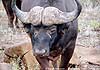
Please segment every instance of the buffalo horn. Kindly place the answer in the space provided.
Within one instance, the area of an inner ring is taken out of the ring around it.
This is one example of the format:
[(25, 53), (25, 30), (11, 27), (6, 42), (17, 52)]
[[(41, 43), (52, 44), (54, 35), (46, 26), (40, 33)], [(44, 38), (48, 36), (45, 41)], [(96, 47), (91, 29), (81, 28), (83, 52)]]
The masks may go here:
[(45, 9), (43, 7), (37, 6), (33, 7), (29, 12), (24, 12), (17, 8), (16, 4), (16, 0), (13, 0), (12, 4), (12, 8), (19, 20), (23, 22), (24, 23), (33, 23), (31, 24), (36, 25), (40, 23), (41, 21), (41, 17), (42, 11)]
[(23, 23), (26, 22), (27, 17), (26, 17), (28, 14), (28, 12), (24, 12), (17, 8), (16, 4), (16, 0), (12, 0), (12, 9), (15, 13), (19, 20), (21, 20)]
[(80, 3), (76, 0), (75, 0), (77, 5), (77, 9), (73, 10), (75, 11), (69, 12), (63, 12), (57, 8), (53, 7), (46, 7), (44, 10), (43, 15), (42, 22), (46, 25), (59, 24), (66, 23), (70, 22), (74, 20), (78, 17), (80, 13), (82, 8)]

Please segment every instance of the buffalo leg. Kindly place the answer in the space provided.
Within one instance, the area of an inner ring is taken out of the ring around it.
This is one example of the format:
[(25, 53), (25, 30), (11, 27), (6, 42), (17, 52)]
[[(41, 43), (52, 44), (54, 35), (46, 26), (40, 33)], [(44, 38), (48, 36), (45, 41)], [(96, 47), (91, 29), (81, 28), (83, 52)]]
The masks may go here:
[(68, 44), (67, 47), (69, 48), (66, 48), (66, 49), (62, 55), (61, 54), (61, 59), (60, 68), (59, 66), (60, 70), (68, 70), (68, 64), (73, 54), (75, 46), (75, 40), (71, 40)]
[(7, 14), (8, 18), (8, 23), (9, 27), (13, 28), (13, 24), (14, 16), (13, 12), (11, 8), (11, 1), (9, 0), (2, 0), (3, 4)]

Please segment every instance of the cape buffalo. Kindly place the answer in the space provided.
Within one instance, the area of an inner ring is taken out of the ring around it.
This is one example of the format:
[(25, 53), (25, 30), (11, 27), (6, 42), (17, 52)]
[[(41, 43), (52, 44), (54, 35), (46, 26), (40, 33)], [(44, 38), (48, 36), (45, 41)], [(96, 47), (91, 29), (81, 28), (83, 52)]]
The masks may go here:
[(71, 59), (75, 46), (75, 44), (77, 36), (77, 32), (78, 26), (77, 19), (80, 14), (82, 8), (78, 0), (24, 0), (22, 1), (21, 10), (16, 6), (16, 0), (13, 0), (12, 4), (12, 8), (16, 15), (23, 24), (27, 34), (30, 36), (33, 47), (33, 53), (39, 63), (41, 67), (40, 69), (43, 70), (50, 70), (49, 63), (50, 59), (51, 60), (53, 65), (56, 70), (57, 66), (57, 60), (61, 54), (61, 60), (60, 64), (59, 69), (64, 70), (68, 70), (68, 64), (70, 59)]
[[(13, 9), (12, 11), (11, 4), (12, 0), (2, 0), (2, 2), (6, 11), (8, 18), (8, 23), (9, 27), (13, 28), (14, 27), (13, 23), (13, 21), (18, 29), (18, 24), (17, 26), (18, 20), (14, 14)], [(17, 0), (16, 5), (17, 3), (18, 8), (21, 9), (21, 0)], [(15, 18), (15, 23), (14, 21)]]

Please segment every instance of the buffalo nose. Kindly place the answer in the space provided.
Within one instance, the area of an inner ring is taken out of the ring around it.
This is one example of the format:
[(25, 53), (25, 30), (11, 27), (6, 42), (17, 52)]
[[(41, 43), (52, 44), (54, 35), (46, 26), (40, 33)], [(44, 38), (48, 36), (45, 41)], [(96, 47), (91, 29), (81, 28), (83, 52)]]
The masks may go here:
[(46, 53), (46, 50), (44, 49), (38, 50), (40, 49), (35, 49), (34, 51), (36, 55), (42, 55)]

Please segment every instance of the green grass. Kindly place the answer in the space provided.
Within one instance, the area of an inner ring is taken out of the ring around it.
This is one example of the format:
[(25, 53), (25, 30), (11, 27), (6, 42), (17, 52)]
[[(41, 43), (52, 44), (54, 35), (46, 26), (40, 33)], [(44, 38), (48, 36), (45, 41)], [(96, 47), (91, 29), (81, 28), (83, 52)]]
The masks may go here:
[(93, 21), (90, 21), (89, 25), (91, 26), (89, 27), (95, 28), (93, 29), (100, 28), (100, 23), (94, 20), (92, 20)]

